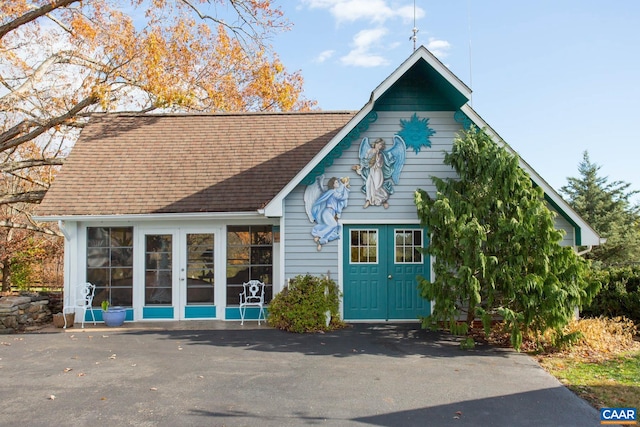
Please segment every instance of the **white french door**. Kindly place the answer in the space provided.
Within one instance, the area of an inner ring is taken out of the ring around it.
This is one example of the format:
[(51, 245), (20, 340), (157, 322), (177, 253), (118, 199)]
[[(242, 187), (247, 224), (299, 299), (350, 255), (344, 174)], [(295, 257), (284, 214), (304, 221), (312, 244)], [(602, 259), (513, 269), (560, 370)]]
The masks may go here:
[(155, 230), (145, 230), (143, 237), (144, 257), (144, 282), (142, 319), (158, 319), (175, 320), (216, 317), (215, 297), (216, 255), (216, 233), (210, 230), (198, 229), (159, 229)]

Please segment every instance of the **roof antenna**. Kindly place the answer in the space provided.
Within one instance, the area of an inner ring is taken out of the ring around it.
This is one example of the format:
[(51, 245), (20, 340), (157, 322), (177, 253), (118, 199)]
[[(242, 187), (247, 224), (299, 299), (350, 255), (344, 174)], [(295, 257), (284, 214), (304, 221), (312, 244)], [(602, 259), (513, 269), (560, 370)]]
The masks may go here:
[(419, 30), (417, 29), (416, 24), (416, 1), (414, 0), (414, 24), (413, 31), (412, 29), (413, 35), (409, 39), (413, 41), (413, 51), (417, 50), (416, 49), (417, 34)]
[[(472, 67), (472, 45), (471, 41), (472, 39), (471, 18), (471, 10), (470, 1), (467, 2), (468, 16), (468, 21), (469, 43), (469, 85), (470, 89), (473, 90)], [(473, 109), (473, 93), (471, 90), (470, 100), (470, 105)]]

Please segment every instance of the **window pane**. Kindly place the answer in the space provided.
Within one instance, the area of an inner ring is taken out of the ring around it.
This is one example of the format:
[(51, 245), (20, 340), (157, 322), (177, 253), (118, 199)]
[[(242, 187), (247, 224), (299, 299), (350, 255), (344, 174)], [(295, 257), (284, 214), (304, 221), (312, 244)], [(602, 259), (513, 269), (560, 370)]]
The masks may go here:
[(214, 234), (187, 234), (187, 304), (214, 304)]
[(172, 282), (173, 278), (172, 265), (172, 235), (165, 234), (163, 235), (146, 235), (145, 262), (145, 305), (170, 305), (172, 302)]
[(350, 252), (351, 263), (377, 263), (377, 253), (378, 249), (377, 242), (378, 237), (377, 230), (351, 230), (350, 243), (351, 247)]
[(273, 263), (273, 237), (272, 226), (227, 226), (227, 305), (239, 305), (239, 295), (242, 291), (242, 283), (255, 279), (263, 282), (267, 285), (265, 289), (266, 302), (270, 301), (272, 293)]
[(132, 306), (133, 284), (133, 227), (87, 227), (87, 256), (86, 263), (87, 267), (86, 276), (88, 281), (96, 285), (96, 291), (93, 303), (93, 307), (99, 307), (102, 301), (107, 300), (113, 305)]
[(422, 248), (422, 230), (418, 229), (411, 229), (407, 230), (395, 230), (395, 263), (413, 263), (420, 264), (424, 261), (422, 255), (417, 248)]

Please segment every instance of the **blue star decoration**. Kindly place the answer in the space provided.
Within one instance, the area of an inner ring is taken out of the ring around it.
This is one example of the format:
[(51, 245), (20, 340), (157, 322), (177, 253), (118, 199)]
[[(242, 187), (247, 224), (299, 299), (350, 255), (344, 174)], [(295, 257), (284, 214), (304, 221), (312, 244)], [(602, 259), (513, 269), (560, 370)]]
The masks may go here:
[(431, 147), (431, 143), (429, 137), (435, 134), (437, 132), (428, 126), (429, 118), (418, 118), (417, 113), (414, 113), (410, 120), (406, 120), (400, 119), (402, 130), (397, 134), (402, 137), (407, 146), (407, 149), (412, 148), (417, 155), (420, 151), (422, 147)]

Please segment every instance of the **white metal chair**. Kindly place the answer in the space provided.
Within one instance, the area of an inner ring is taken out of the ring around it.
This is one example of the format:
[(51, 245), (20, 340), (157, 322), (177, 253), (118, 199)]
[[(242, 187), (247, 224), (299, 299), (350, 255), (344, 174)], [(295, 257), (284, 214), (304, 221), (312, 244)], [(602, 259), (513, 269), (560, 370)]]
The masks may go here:
[(243, 291), (240, 295), (240, 305), (239, 307), (241, 319), (241, 325), (244, 324), (245, 313), (247, 307), (259, 307), (258, 321), (258, 325), (260, 325), (260, 317), (262, 314), (262, 319), (266, 320), (264, 309), (264, 300), (265, 296), (264, 294), (265, 284), (257, 280), (250, 280), (249, 282), (243, 283)]
[(96, 322), (92, 307), (92, 303), (95, 292), (95, 287), (92, 283), (86, 282), (87, 283), (82, 283), (75, 286), (68, 305), (65, 305), (63, 309), (63, 315), (65, 323), (63, 328), (67, 328), (67, 319), (64, 312), (76, 312), (76, 310), (82, 310), (82, 327), (83, 329), (87, 310), (90, 310), (94, 325), (96, 325)]

